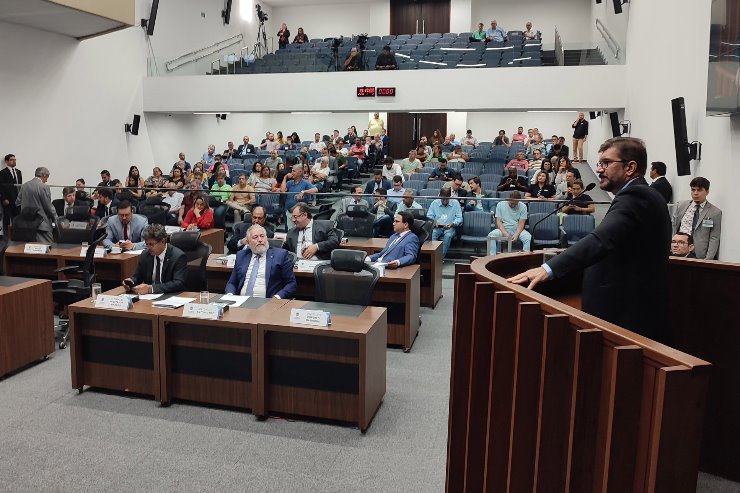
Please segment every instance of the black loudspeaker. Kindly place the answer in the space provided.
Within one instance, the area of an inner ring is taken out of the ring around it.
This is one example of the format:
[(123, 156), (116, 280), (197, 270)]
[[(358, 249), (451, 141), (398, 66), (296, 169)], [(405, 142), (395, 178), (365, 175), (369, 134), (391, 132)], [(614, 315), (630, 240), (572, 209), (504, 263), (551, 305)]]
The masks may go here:
[(677, 172), (678, 176), (690, 175), (690, 162), (691, 158), (689, 150), (685, 112), (685, 104), (683, 96), (671, 100), (673, 120), (674, 138), (677, 166)]
[(224, 120), (226, 119), (227, 114), (216, 114), (217, 119)]
[(589, 111), (589, 116), (590, 120), (593, 120), (597, 118), (596, 112), (591, 111), (590, 113)]
[(232, 0), (226, 0), (226, 3), (225, 8), (222, 12), (223, 24), (228, 25), (230, 21), (230, 17), (232, 8)]
[(609, 113), (612, 131), (613, 137), (619, 137), (622, 135), (621, 128), (617, 111)]
[(622, 5), (622, 0), (613, 0), (615, 14), (620, 14), (623, 12)]
[(133, 123), (131, 129), (131, 134), (134, 135), (138, 135), (139, 128), (141, 116), (137, 114), (135, 114), (133, 119)]
[(601, 4), (602, 2), (602, 0), (596, 0), (597, 5), (598, 4)]
[(148, 36), (153, 36), (155, 26), (158, 9), (159, 0), (152, 0), (152, 4), (150, 12), (150, 15), (148, 19), (141, 19), (141, 26), (145, 28)]

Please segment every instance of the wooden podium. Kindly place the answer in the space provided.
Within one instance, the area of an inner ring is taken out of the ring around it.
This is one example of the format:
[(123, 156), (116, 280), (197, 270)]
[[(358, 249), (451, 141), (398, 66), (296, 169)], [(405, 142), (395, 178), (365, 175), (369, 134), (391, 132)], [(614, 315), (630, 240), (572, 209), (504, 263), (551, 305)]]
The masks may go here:
[(704, 414), (711, 365), (707, 362), (641, 336), (580, 311), (580, 279), (574, 277), (544, 284), (542, 293), (507, 283), (505, 277), (542, 264), (543, 252), (501, 255), (476, 259), (469, 265), (456, 265), (455, 293), (446, 491), (451, 492), (512, 492), (535, 491), (560, 492), (624, 491), (641, 492), (695, 492), (699, 466)]

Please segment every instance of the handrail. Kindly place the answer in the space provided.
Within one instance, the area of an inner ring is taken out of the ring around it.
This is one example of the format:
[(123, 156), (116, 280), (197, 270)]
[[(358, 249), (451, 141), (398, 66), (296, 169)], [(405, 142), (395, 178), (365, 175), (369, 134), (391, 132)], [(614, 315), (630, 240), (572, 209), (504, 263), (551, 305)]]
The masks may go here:
[[(219, 51), (234, 45), (239, 44), (243, 41), (243, 35), (241, 33), (203, 48), (198, 49), (178, 57), (165, 63), (165, 68), (170, 72), (182, 66), (210, 56)], [(208, 51), (200, 56), (195, 56), (204, 51)]]
[(617, 42), (611, 34), (607, 28), (598, 17), (595, 22), (597, 31), (599, 32), (606, 42), (608, 46), (614, 55), (614, 58), (618, 60), (620, 57), (621, 48)]
[(564, 66), (564, 50), (562, 40), (559, 32), (557, 26), (555, 28), (555, 48), (554, 50), (555, 54), (555, 58), (558, 66)]

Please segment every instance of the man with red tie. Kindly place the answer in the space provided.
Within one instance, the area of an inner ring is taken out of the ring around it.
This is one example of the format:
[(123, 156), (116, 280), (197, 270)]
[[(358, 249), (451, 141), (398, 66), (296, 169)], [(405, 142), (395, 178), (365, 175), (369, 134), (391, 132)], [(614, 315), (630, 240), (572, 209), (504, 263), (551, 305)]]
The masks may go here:
[(118, 205), (116, 214), (109, 217), (106, 227), (107, 236), (104, 241), (104, 245), (109, 248), (116, 244), (124, 250), (143, 250), (145, 245), (141, 235), (148, 224), (148, 219), (144, 216), (133, 213), (132, 206), (128, 200), (122, 200)]

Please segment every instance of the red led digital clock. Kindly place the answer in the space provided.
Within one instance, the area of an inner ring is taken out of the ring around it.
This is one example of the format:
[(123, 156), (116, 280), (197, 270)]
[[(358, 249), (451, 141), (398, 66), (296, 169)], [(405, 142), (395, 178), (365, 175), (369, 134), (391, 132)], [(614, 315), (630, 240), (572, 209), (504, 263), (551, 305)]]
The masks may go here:
[(377, 96), (396, 96), (396, 88), (394, 87), (378, 87), (377, 90)]

